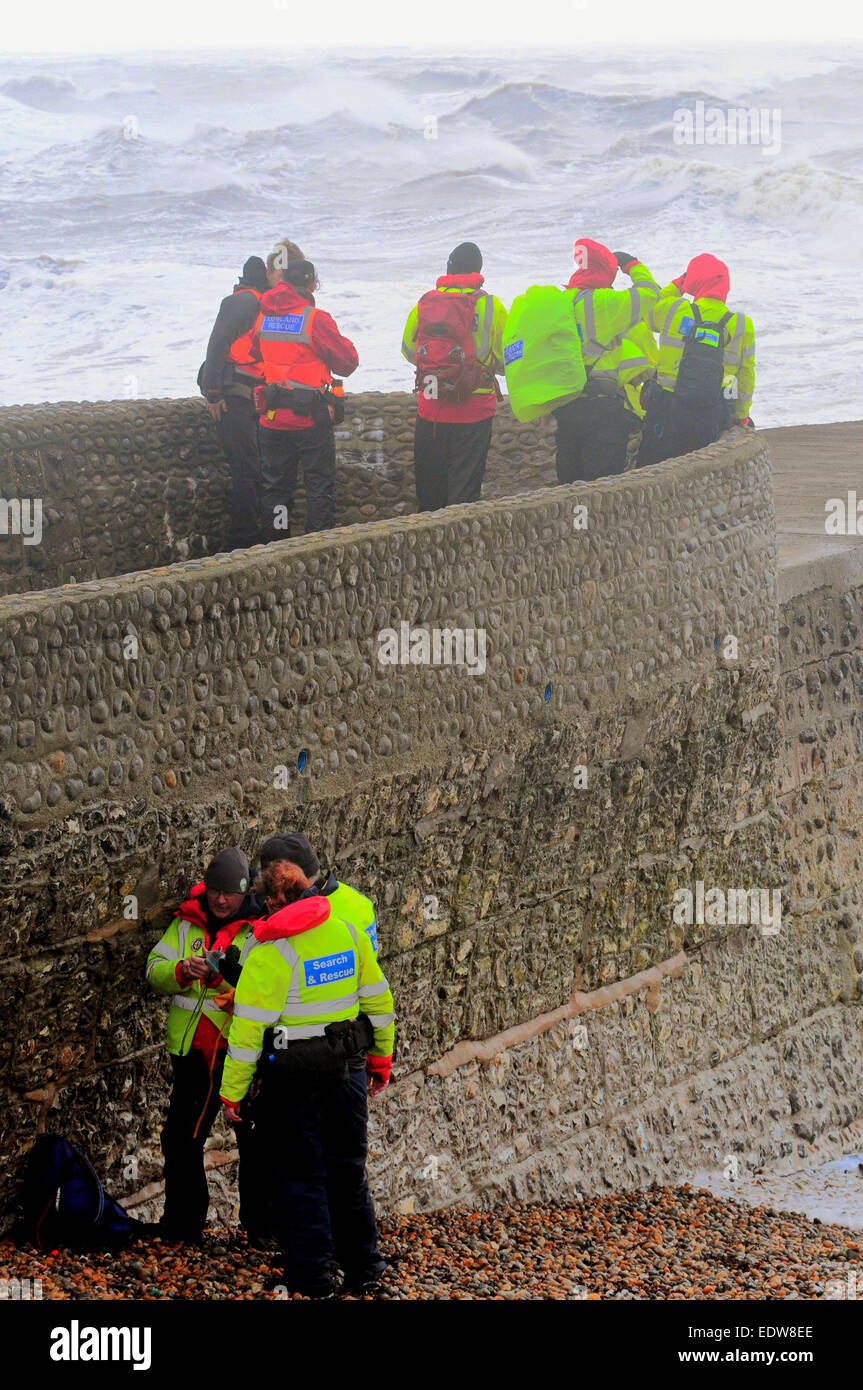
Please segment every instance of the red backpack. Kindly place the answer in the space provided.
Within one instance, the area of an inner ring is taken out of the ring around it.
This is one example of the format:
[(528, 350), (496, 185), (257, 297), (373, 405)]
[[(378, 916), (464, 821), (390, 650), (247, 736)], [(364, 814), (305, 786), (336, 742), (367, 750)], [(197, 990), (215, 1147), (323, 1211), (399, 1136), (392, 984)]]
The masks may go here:
[(478, 300), (482, 291), (467, 293), (457, 291), (433, 290), (424, 294), (418, 304), (416, 367), (416, 390), (428, 395), (428, 384), (431, 379), (436, 383), (435, 395), (428, 397), (446, 403), (459, 403), (467, 400), (478, 387), (487, 384), (488, 371), (476, 360), (473, 333)]

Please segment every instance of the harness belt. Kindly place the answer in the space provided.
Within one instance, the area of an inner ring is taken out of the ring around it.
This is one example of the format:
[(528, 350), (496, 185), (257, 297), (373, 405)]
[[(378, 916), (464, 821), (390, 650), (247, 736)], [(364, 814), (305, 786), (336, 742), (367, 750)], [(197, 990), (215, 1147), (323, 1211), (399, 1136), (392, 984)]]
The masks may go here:
[(338, 1021), (322, 1026), (322, 1036), (299, 1039), (286, 1038), (287, 1029), (278, 1026), (265, 1030), (261, 1062), (265, 1065), (282, 1071), (324, 1073), (346, 1076), (349, 1063), (363, 1057), (374, 1043), (374, 1031), (369, 1017), (361, 1012), (356, 1018)]

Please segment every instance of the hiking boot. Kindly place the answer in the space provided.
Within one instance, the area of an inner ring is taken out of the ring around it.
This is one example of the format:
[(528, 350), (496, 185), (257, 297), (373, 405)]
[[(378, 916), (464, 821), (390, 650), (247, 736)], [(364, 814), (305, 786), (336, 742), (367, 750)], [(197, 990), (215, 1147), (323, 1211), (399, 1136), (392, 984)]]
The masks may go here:
[(247, 1240), (250, 1247), (255, 1250), (261, 1253), (278, 1253), (281, 1249), (278, 1241), (275, 1237), (268, 1235), (247, 1233)]
[(382, 1277), (387, 1268), (386, 1262), (365, 1271), (353, 1271), (345, 1273), (341, 1292), (358, 1296), (370, 1294), (378, 1291), (381, 1286)]
[(286, 1297), (290, 1298), (297, 1295), (313, 1300), (327, 1300), (335, 1298), (335, 1286), (332, 1279), (313, 1285), (304, 1285), (290, 1282), (284, 1275), (274, 1275), (265, 1281), (264, 1288), (269, 1291), (278, 1290)]

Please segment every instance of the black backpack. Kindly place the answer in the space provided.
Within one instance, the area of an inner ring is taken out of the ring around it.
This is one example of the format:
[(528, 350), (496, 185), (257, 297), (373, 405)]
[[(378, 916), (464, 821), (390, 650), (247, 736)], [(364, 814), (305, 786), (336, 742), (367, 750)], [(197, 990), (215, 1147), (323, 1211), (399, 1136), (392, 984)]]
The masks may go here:
[(725, 327), (733, 313), (728, 310), (718, 322), (703, 321), (697, 304), (692, 303), (693, 317), (686, 336), (674, 391), (674, 402), (685, 409), (721, 413), (723, 406), (724, 354), (727, 338)]
[(62, 1136), (45, 1134), (37, 1137), (29, 1153), (18, 1201), (22, 1214), (12, 1234), (18, 1244), (30, 1243), (43, 1250), (58, 1247), (84, 1250), (121, 1248), (138, 1232), (139, 1226), (118, 1203), (108, 1196), (88, 1159)]

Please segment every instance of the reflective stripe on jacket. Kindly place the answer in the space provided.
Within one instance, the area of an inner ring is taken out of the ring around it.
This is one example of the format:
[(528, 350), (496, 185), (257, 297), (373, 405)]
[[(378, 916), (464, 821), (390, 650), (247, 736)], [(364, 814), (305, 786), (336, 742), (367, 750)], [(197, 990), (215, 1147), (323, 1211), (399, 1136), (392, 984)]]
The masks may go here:
[[(453, 293), (479, 294), (473, 337), (476, 360), (491, 367), (497, 375), (503, 373), (503, 332), (508, 312), (500, 300), (482, 289), (483, 278), (479, 273), (472, 275), (438, 277), (436, 289)], [(467, 423), (485, 419), (494, 414), (497, 400), (495, 389), (492, 385), (476, 389), (466, 401), (449, 404), (426, 399), (420, 391), (417, 396), (418, 412), (421, 418), (435, 420), (445, 423)], [(407, 317), (400, 351), (406, 360), (415, 365), (419, 308), (418, 302)], [(452, 283), (456, 281), (476, 283)]]
[(331, 906), (331, 911), (367, 934), (376, 954), (379, 948), (375, 909), (370, 899), (348, 885), (332, 878), (328, 880), (336, 885), (332, 891), (327, 891), (327, 884), (323, 889)]
[(331, 913), (323, 923), (281, 940), (261, 941), (248, 954), (236, 991), (221, 1088), (223, 1099), (237, 1102), (247, 1093), (262, 1051), (265, 1029), (278, 1026), (285, 1042), (323, 1036), (328, 1023), (355, 1018), (361, 1010), (369, 1016), (374, 1032), (373, 1054), (390, 1057), (394, 1041), (393, 997), (366, 932)]
[(633, 358), (632, 345), (623, 342), (629, 330), (647, 315), (660, 294), (660, 288), (645, 265), (638, 262), (630, 266), (632, 284), (628, 290), (618, 291), (605, 287), (573, 290), (573, 308), (581, 340), (582, 354), (589, 381), (606, 384), (610, 393), (625, 383), (620, 380), (621, 366)]
[[(723, 393), (732, 403), (734, 420), (745, 420), (749, 414), (755, 387), (755, 339), (752, 321), (745, 313), (733, 313), (725, 326), (726, 342), (723, 359), (724, 376)], [(660, 385), (670, 391), (674, 389), (682, 357), (686, 330), (693, 320), (691, 301), (680, 294), (678, 286), (671, 284), (663, 289), (648, 318), (651, 327), (659, 336), (657, 379)], [(711, 298), (699, 298), (696, 302), (704, 323), (717, 323), (728, 310), (723, 300)]]
[[(176, 967), (180, 961), (194, 956), (203, 957), (208, 949), (206, 926), (199, 922), (186, 919), (178, 914), (172, 920), (161, 938), (149, 953), (146, 969), (146, 979), (155, 993), (171, 996), (171, 1006), (168, 1016), (166, 1035), (166, 1050), (175, 1055), (186, 1055), (192, 1047), (198, 1021), (202, 1014), (226, 1038), (230, 1015), (214, 1005), (211, 1001), (227, 987), (221, 980), (205, 988), (201, 980), (194, 980), (183, 989), (176, 979)], [(243, 920), (232, 937), (233, 943), (241, 950), (252, 929), (252, 923)], [(197, 1010), (203, 993), (205, 1003)], [(185, 903), (180, 912), (188, 907)]]

